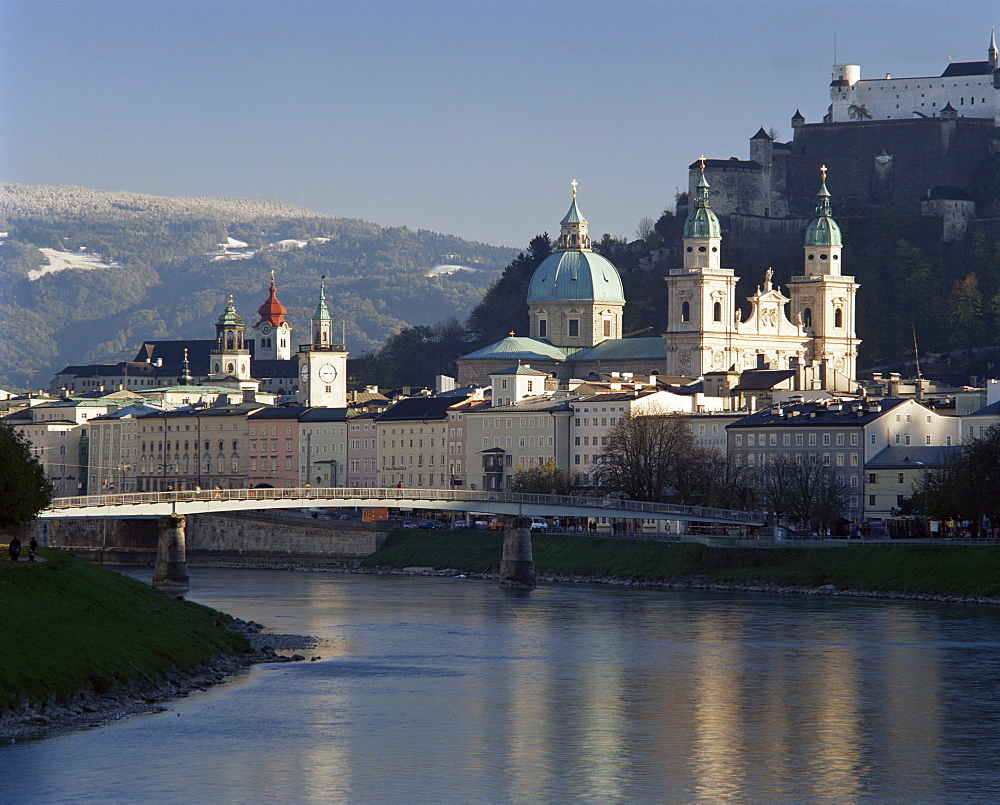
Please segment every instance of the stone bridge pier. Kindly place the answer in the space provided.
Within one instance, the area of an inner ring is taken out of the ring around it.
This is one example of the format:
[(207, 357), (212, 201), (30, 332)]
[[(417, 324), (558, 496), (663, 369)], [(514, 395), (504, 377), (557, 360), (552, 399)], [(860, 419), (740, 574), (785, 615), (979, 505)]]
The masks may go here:
[(158, 540), (157, 555), (152, 583), (154, 588), (171, 595), (180, 595), (187, 592), (189, 587), (189, 579), (187, 569), (186, 538), (186, 517), (182, 515), (172, 515), (158, 518)]
[(531, 543), (531, 518), (522, 516), (504, 517), (505, 522), (503, 550), (499, 574), (499, 583), (501, 587), (515, 589), (530, 590), (536, 588), (536, 582)]

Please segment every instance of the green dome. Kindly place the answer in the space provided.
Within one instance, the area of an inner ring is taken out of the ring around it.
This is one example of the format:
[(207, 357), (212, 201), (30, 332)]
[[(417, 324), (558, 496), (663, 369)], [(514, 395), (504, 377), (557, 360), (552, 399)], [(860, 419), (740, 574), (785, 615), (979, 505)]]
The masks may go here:
[(230, 297), (224, 311), (217, 320), (218, 325), (226, 326), (243, 327), (243, 321), (241, 316), (236, 311), (232, 295)]
[(833, 218), (830, 202), (830, 195), (825, 184), (825, 167), (820, 190), (817, 195), (819, 201), (816, 208), (817, 217), (812, 220), (807, 229), (804, 247), (842, 247), (842, 240), (839, 226)]
[(587, 251), (564, 251), (554, 253), (547, 257), (535, 271), (529, 285), (527, 299), (528, 303), (562, 301), (601, 302), (625, 304), (625, 300), (620, 276), (612, 263), (600, 255)]
[(704, 174), (704, 164), (702, 164), (701, 173), (694, 200), (694, 205), (685, 222), (683, 232), (683, 238), (716, 238), (721, 239), (721, 225), (716, 215), (711, 209), (708, 194), (709, 185)]

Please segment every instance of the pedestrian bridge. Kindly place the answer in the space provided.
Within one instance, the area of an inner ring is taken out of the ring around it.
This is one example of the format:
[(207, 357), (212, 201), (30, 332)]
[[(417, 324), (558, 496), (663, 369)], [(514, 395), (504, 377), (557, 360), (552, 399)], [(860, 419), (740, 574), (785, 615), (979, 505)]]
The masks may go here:
[(364, 489), (352, 488), (307, 487), (287, 489), (269, 488), (131, 493), (54, 498), (50, 506), (38, 515), (40, 519), (63, 518), (118, 518), (133, 519), (267, 509), (319, 507), (345, 507), (456, 511), (515, 516), (631, 519), (636, 520), (701, 522), (730, 526), (755, 527), (765, 525), (765, 515), (760, 513), (692, 506), (642, 502), (616, 498), (546, 495), (505, 492), (394, 488)]

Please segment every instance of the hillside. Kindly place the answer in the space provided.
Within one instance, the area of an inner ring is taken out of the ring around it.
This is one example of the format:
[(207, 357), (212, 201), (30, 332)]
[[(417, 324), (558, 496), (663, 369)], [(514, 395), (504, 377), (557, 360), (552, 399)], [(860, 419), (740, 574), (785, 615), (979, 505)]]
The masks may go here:
[(144, 338), (206, 338), (229, 293), (250, 325), (264, 298), (272, 270), (297, 337), (306, 331), (323, 275), (334, 319), (343, 322), (348, 347), (354, 357), (371, 351), (398, 330), (455, 316), (464, 318), (515, 251), (423, 230), (383, 227), (354, 219), (334, 218), (281, 202), (241, 199), (171, 198), (79, 188), (0, 184), (0, 286), (0, 385), (27, 388), (46, 387), (54, 372), (68, 363), (114, 362), (132, 357)]

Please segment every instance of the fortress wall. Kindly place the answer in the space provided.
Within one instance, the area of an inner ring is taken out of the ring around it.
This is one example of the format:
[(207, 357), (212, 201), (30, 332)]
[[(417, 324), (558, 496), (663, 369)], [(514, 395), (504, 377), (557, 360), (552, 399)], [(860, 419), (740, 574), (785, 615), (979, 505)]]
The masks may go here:
[[(995, 130), (991, 119), (962, 118), (950, 120), (930, 119), (896, 120), (809, 124), (796, 129), (787, 182), (788, 199), (794, 214), (810, 215), (819, 183), (819, 166), (825, 164), (829, 169), (827, 185), (833, 197), (835, 215), (862, 213), (868, 206), (889, 206), (900, 203), (916, 204), (929, 188), (940, 185), (967, 187), (990, 152), (990, 138)], [(883, 150), (893, 156), (891, 168), (882, 177), (877, 170), (875, 159)]]

